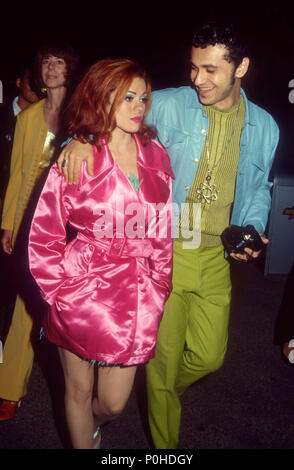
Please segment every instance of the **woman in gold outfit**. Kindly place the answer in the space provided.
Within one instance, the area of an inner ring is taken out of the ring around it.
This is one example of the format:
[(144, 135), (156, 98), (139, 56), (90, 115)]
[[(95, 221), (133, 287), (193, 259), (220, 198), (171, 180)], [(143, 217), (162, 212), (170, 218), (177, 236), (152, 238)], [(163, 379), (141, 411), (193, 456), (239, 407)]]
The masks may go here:
[[(75, 52), (70, 46), (51, 45), (40, 47), (35, 58), (36, 84), (46, 94), (45, 98), (30, 106), (18, 115), (16, 125), (11, 158), (10, 178), (5, 197), (1, 225), (3, 231), (1, 242), (3, 250), (8, 254), (13, 253), (19, 232), (34, 189), (46, 167), (50, 166), (50, 160), (54, 152), (54, 142), (60, 127), (60, 117), (68, 92), (72, 85), (78, 64), (78, 58)], [(3, 363), (0, 363), (0, 421), (12, 418), (21, 399), (27, 393), (27, 385), (32, 368), (34, 354), (30, 338), (32, 327), (32, 319), (27, 310), (22, 297), (18, 295), (16, 301), (10, 328), (3, 351)]]

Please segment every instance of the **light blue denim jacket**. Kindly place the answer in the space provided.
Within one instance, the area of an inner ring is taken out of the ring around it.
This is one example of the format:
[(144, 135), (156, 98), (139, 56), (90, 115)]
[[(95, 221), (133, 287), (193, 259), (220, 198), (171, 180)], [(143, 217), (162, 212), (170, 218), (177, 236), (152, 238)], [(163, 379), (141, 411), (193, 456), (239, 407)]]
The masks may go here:
[[(158, 132), (158, 138), (169, 154), (175, 176), (173, 187), (173, 200), (180, 209), (192, 184), (201, 156), (209, 125), (209, 121), (201, 103), (199, 102), (196, 91), (190, 87), (186, 86), (177, 88), (171, 88), (153, 92), (152, 97), (152, 105), (146, 120), (147, 124), (155, 126)], [(240, 145), (240, 150), (234, 203), (231, 218), (231, 224), (242, 225), (252, 224), (257, 230), (263, 232), (266, 225), (271, 202), (270, 191), (272, 185), (268, 179), (279, 137), (279, 129), (270, 114), (247, 99), (245, 93), (241, 90), (245, 102), (246, 110)]]

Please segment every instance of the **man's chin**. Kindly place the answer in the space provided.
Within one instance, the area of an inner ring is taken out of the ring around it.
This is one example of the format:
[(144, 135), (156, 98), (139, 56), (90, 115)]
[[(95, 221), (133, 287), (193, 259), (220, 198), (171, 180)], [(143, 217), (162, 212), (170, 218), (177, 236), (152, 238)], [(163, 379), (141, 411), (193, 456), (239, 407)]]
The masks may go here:
[(206, 106), (210, 106), (214, 104), (214, 103), (211, 99), (204, 97), (203, 97), (198, 93), (197, 93), (199, 101), (202, 105)]
[(212, 98), (207, 96), (203, 96), (197, 89), (195, 86), (192, 86), (192, 87), (195, 91), (196, 92), (200, 103), (205, 106), (209, 106), (214, 104), (214, 102)]

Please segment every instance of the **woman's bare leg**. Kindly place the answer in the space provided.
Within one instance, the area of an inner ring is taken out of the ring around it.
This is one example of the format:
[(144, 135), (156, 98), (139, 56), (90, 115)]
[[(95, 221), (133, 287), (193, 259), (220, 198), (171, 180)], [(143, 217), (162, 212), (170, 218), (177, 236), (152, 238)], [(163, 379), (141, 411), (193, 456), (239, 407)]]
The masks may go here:
[(74, 354), (62, 348), (58, 348), (64, 373), (65, 381), (65, 406), (67, 421), (72, 442), (73, 448), (78, 449), (89, 449), (93, 447), (94, 418), (92, 410), (92, 397), (94, 377), (93, 366), (88, 362), (80, 358)]
[(96, 425), (100, 425), (107, 421), (111, 420), (117, 417), (123, 410), (130, 395), (133, 386), (136, 370), (136, 366), (124, 367), (115, 366), (111, 367), (100, 366), (98, 370), (98, 383), (97, 398), (95, 397), (93, 401), (93, 410), (95, 417), (95, 421)]
[(88, 362), (80, 358), (74, 354), (62, 348), (58, 348), (64, 373), (65, 381), (65, 407), (68, 425), (74, 449), (89, 449), (98, 444), (100, 436), (98, 435), (94, 443), (93, 438), (93, 433), (97, 426), (116, 418), (122, 412), (129, 397), (133, 386), (136, 370), (136, 366), (126, 367), (105, 367), (100, 366), (98, 369), (98, 383), (97, 398), (92, 397), (93, 392), (94, 372), (93, 366)]

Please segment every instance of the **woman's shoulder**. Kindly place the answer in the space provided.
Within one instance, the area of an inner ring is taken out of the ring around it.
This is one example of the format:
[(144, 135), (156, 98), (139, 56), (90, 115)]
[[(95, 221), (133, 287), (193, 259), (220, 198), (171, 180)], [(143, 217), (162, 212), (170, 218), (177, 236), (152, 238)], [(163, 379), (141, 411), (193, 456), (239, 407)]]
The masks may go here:
[(45, 99), (43, 99), (30, 105), (25, 109), (18, 114), (18, 120), (25, 122), (27, 120), (39, 115), (39, 114), (43, 112), (43, 108)]

